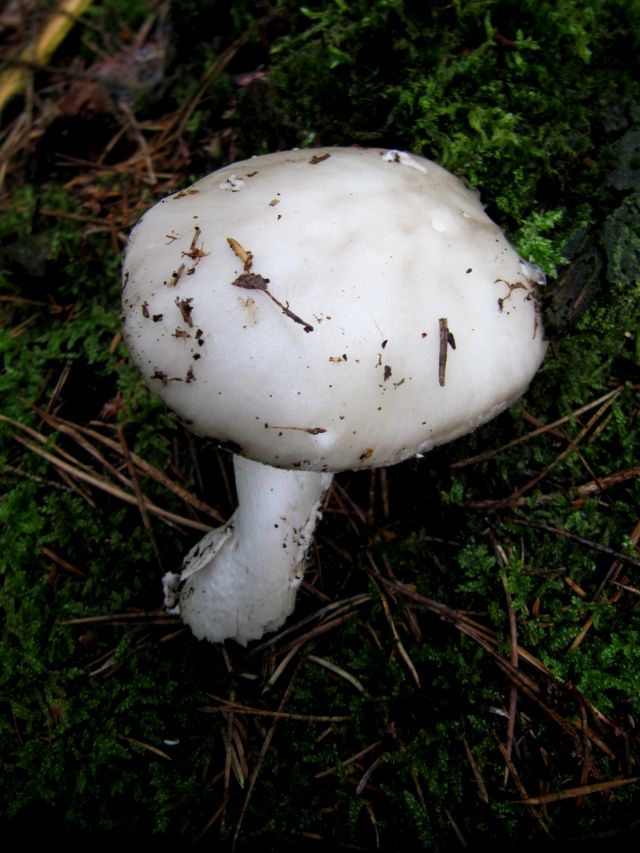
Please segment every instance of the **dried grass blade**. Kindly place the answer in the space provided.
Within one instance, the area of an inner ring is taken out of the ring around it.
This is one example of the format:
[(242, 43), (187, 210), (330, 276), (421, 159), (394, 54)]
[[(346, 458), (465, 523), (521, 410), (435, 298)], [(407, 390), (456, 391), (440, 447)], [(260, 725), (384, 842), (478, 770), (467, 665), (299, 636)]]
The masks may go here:
[[(222, 524), (225, 519), (218, 511), (192, 494), (186, 489), (175, 482), (134, 452), (129, 451), (131, 460), (138, 469), (162, 485), (186, 503), (195, 509), (208, 515)], [(120, 452), (119, 443), (96, 430), (80, 425), (74, 425), (78, 431), (100, 442), (115, 452)], [(55, 422), (60, 423), (65, 423), (56, 417)]]
[(371, 777), (377, 768), (385, 759), (386, 753), (383, 753), (376, 757), (372, 763), (363, 774), (356, 788), (356, 795), (360, 796), (366, 787)]
[[(498, 564), (503, 571), (501, 577), (506, 602), (511, 646), (511, 664), (515, 669), (519, 669), (518, 640), (517, 626), (511, 593), (509, 588), (507, 576), (505, 571), (508, 561), (506, 554), (500, 544), (491, 535), (492, 541)], [(506, 751), (509, 758), (511, 758), (515, 737), (516, 714), (518, 697), (516, 684), (512, 681), (509, 700), (509, 710)], [(505, 788), (508, 781), (508, 766), (505, 766), (504, 784)]]
[(194, 847), (202, 838), (211, 828), (220, 817), (225, 813), (229, 800), (229, 796), (228, 794), (223, 797), (221, 802), (215, 810), (210, 818), (194, 839)]
[(146, 625), (153, 624), (175, 624), (179, 623), (178, 617), (173, 616), (162, 610), (156, 611), (139, 611), (132, 613), (120, 613), (113, 614), (82, 617), (57, 622), (58, 625), (63, 626), (83, 625), (92, 624), (128, 624), (140, 622)]
[[(72, 455), (52, 442), (44, 435), (28, 425), (4, 415), (0, 415), (0, 422), (8, 423), (24, 432), (42, 445), (48, 446), (50, 450), (54, 450), (61, 458), (65, 459), (71, 464), (88, 472), (92, 471), (90, 467), (81, 463)], [(18, 441), (24, 445), (26, 441), (14, 433), (13, 437)], [(32, 449), (33, 445), (25, 445)]]
[(508, 518), (508, 523), (529, 527), (535, 529), (542, 530), (578, 543), (596, 551), (606, 554), (619, 561), (640, 568), (640, 560), (593, 541), (577, 535), (563, 529), (544, 524), (531, 522), (524, 519), (514, 518)]
[[(113, 466), (109, 462), (100, 451), (82, 436), (78, 429), (71, 423), (58, 418), (43, 411), (36, 411), (41, 419), (55, 430), (71, 438), (86, 452), (95, 459), (110, 473), (124, 485), (128, 488), (132, 488), (132, 482)], [(65, 457), (79, 464), (81, 464), (70, 455), (65, 453)], [(60, 449), (56, 447), (56, 452), (63, 453)], [(87, 466), (83, 466), (85, 470), (92, 470)]]
[(567, 447), (548, 465), (537, 475), (517, 489), (512, 493), (511, 498), (517, 499), (543, 481), (552, 470), (564, 459), (575, 451), (581, 442), (619, 395), (623, 389), (620, 387), (610, 393), (587, 422), (585, 426), (580, 430), (575, 438), (571, 440)]
[(543, 805), (567, 799), (579, 798), (593, 794), (611, 790), (631, 784), (634, 784), (640, 781), (640, 776), (636, 776), (625, 779), (619, 779), (572, 788), (544, 795), (523, 798), (520, 802), (525, 805)]
[(460, 845), (464, 849), (468, 849), (468, 844), (460, 828), (454, 819), (450, 811), (445, 807), (443, 809), (446, 816)]
[[(272, 724), (265, 737), (251, 777), (249, 783), (245, 797), (236, 826), (231, 846), (232, 853), (234, 853), (254, 789), (265, 758), (276, 730), (278, 719), (276, 718)], [(280, 713), (288, 701), (293, 689), (293, 682), (297, 673), (297, 668), (296, 668), (279, 704), (278, 713)]]
[(308, 660), (321, 666), (338, 676), (351, 685), (366, 698), (371, 698), (370, 694), (357, 678), (342, 668), (324, 658), (311, 654), (307, 656)]
[(489, 797), (487, 788), (476, 761), (466, 738), (463, 738), (463, 743), (468, 760), (477, 786), (480, 799), (485, 803), (489, 803)]
[(402, 642), (398, 632), (388, 603), (382, 589), (378, 587), (380, 594), (380, 599), (382, 603), (384, 612), (388, 622), (398, 651), (409, 671), (417, 687), (421, 689), (421, 684), (419, 676), (415, 667)]
[[(399, 583), (381, 579), (385, 585), (410, 598), (445, 621), (452, 624), (480, 645), (493, 657), (497, 664), (514, 683), (562, 728), (574, 741), (579, 742), (579, 735), (574, 726), (562, 718), (557, 712), (541, 701), (540, 696), (541, 688), (534, 681), (513, 665), (499, 653), (497, 639), (487, 629), (447, 606), (430, 599)], [(557, 683), (563, 683), (532, 654), (519, 645), (517, 649), (520, 660), (524, 660), (540, 672)], [(615, 754), (610, 748), (592, 729), (588, 729), (589, 740), (596, 745), (610, 758), (614, 758)], [(599, 716), (597, 709), (591, 708), (594, 716)]]
[(302, 641), (292, 647), (280, 662), (269, 678), (264, 687), (262, 693), (268, 692), (275, 684), (290, 662), (299, 651), (303, 644)]
[(336, 773), (341, 769), (353, 764), (366, 755), (383, 744), (383, 740), (378, 740), (364, 748), (364, 749), (346, 759), (338, 765), (335, 766), (315, 774), (314, 778), (319, 779)]
[[(508, 770), (512, 777), (520, 795), (523, 803), (529, 798), (526, 790), (519, 777), (517, 769), (508, 755), (504, 746), (500, 741), (496, 734), (492, 732), (493, 736), (502, 755)], [(535, 808), (533, 803), (528, 803), (527, 806), (530, 813), (536, 821), (545, 834), (550, 835), (549, 831), (544, 821), (541, 816)]]
[(40, 552), (66, 571), (83, 578), (88, 578), (88, 573), (78, 568), (58, 555), (46, 546), (41, 546)]
[(601, 397), (578, 409), (570, 414), (550, 423), (533, 430), (523, 436), (521, 436), (497, 448), (489, 450), (456, 462), (451, 465), (452, 468), (461, 468), (493, 457), (504, 451), (527, 441), (537, 436), (548, 432), (571, 421), (595, 407), (620, 394), (623, 386), (619, 386)]
[(349, 720), (350, 716), (340, 715), (311, 715), (288, 712), (277, 711), (266, 709), (255, 708), (208, 693), (207, 695), (214, 700), (221, 703), (221, 706), (203, 706), (198, 709), (201, 713), (225, 713), (234, 712), (258, 716), (286, 719), (297, 720), (308, 722), (341, 722)]
[[(137, 498), (114, 485), (94, 475), (89, 474), (81, 468), (70, 464), (37, 446), (23, 438), (15, 436), (17, 440), (33, 452), (45, 459), (58, 468), (70, 475), (99, 489), (124, 502), (134, 505), (138, 504)], [(205, 532), (211, 531), (211, 527), (200, 522), (180, 516), (159, 507), (145, 499), (145, 505), (149, 512), (168, 522)]]
[(347, 618), (354, 616), (357, 608), (370, 601), (371, 597), (368, 593), (361, 593), (348, 599), (344, 599), (333, 602), (286, 628), (266, 641), (254, 647), (246, 657), (254, 657), (269, 648), (277, 644), (287, 636), (298, 631), (307, 624), (332, 617), (330, 621), (323, 622), (303, 636), (289, 642), (288, 646), (280, 647), (280, 651), (284, 651), (289, 648), (302, 643), (341, 624)]
[(150, 752), (168, 761), (174, 761), (167, 753), (152, 745), (138, 739), (129, 736), (119, 735), (120, 739), (132, 745), (137, 746)]

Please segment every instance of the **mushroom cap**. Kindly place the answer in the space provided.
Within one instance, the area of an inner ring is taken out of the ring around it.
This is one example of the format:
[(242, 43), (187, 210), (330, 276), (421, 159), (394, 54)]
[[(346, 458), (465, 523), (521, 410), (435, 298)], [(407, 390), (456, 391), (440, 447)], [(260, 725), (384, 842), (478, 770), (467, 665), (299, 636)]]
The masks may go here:
[(389, 465), (465, 434), (504, 410), (525, 391), (546, 350), (536, 297), (537, 270), (522, 260), (486, 214), (477, 195), (436, 163), (402, 152), (354, 147), (288, 151), (254, 158), (225, 167), (153, 206), (134, 227), (123, 265), (124, 332), (132, 357), (149, 385), (193, 432), (213, 438), (250, 458), (278, 467), (325, 471)]

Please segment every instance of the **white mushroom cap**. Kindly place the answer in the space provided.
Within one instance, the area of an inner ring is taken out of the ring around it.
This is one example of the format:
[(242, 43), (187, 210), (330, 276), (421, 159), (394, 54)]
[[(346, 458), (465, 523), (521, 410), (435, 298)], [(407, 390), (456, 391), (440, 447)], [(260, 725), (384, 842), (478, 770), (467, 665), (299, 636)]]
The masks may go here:
[(405, 153), (378, 149), (328, 148), (276, 153), (233, 164), (162, 201), (144, 215), (133, 231), (124, 264), (125, 337), (133, 358), (149, 384), (194, 432), (228, 442), (246, 457), (274, 466), (315, 471), (332, 471), (389, 465), (470, 432), (512, 404), (525, 390), (546, 352), (535, 296), (536, 271), (523, 262), (485, 212), (476, 194), (435, 163)]
[(521, 259), (486, 215), (476, 195), (438, 165), (402, 152), (374, 149), (330, 148), (277, 153), (228, 166), (154, 206), (134, 229), (125, 258), (123, 303), (125, 336), (132, 356), (148, 383), (193, 431), (231, 445), (239, 454), (234, 459), (239, 506), (227, 524), (204, 537), (185, 558), (182, 574), (165, 577), (166, 598), (198, 636), (217, 641), (232, 637), (243, 644), (279, 627), (292, 611), (308, 548), (333, 471), (389, 465), (462, 435), (498, 414), (523, 393), (546, 352), (534, 291), (539, 272)]

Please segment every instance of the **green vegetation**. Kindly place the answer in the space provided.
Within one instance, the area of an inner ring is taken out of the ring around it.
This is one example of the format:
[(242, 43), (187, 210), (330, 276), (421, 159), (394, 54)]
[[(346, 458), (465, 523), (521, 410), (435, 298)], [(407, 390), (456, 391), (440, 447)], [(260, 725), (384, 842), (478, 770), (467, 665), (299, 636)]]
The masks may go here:
[[(313, 0), (305, 4), (175, 0), (170, 6), (113, 1), (94, 5), (54, 58), (55, 66), (36, 73), (31, 93), (7, 106), (0, 125), (0, 353), (0, 480), (0, 702), (1, 820), (30, 834), (165, 840), (241, 849), (333, 848), (446, 850), (499, 842), (581, 844), (607, 833), (618, 840), (634, 827), (640, 802), (637, 720), (640, 712), (640, 396), (640, 3), (635, 0), (434, 0)], [(472, 184), (522, 253), (549, 274), (543, 305), (551, 343), (547, 360), (523, 402), (475, 434), (382, 474), (343, 474), (332, 496), (290, 630), (247, 648), (200, 645), (162, 608), (161, 575), (177, 567), (190, 544), (232, 508), (227, 457), (209, 442), (192, 438), (142, 386), (119, 337), (119, 262), (128, 229), (153, 200), (228, 161), (279, 147), (355, 144), (406, 148), (437, 160)], [(96, 61), (108, 64), (111, 81), (96, 88)]]

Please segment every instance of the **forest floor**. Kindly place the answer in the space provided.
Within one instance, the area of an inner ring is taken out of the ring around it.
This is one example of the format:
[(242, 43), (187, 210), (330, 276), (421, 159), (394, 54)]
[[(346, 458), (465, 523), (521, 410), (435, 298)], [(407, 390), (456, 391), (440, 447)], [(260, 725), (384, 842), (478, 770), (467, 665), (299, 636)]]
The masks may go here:
[[(589, 847), (636, 833), (640, 803), (640, 434), (640, 2), (465, 0), (420, 4), (396, 0), (281, 2), (8, 1), (0, 9), (4, 64), (0, 70), (0, 418), (1, 806), (2, 823), (32, 837), (170, 841), (229, 849), (414, 849), (445, 850), (499, 844)], [(153, 202), (229, 162), (276, 149), (353, 144), (406, 149), (438, 161), (472, 185), (523, 257), (542, 266), (549, 281), (542, 297), (549, 352), (527, 395), (513, 408), (468, 437), (395, 467), (337, 475), (326, 502), (295, 613), (281, 630), (247, 646), (199, 643), (163, 606), (161, 581), (202, 534), (229, 517), (235, 502), (229, 453), (187, 431), (143, 384), (123, 344), (120, 315), (120, 266), (129, 231)]]

